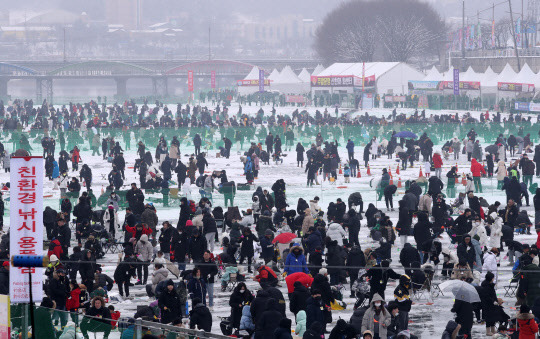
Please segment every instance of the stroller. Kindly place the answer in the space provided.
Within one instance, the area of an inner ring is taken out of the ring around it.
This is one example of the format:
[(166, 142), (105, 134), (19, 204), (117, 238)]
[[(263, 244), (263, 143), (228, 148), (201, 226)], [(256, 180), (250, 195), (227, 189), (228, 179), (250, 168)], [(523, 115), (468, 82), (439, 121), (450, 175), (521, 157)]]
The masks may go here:
[(353, 284), (351, 291), (356, 297), (356, 301), (354, 305), (354, 310), (365, 305), (365, 302), (369, 299), (370, 287), (369, 283), (365, 279), (363, 276), (367, 273), (365, 269), (361, 269), (358, 273), (358, 278)]

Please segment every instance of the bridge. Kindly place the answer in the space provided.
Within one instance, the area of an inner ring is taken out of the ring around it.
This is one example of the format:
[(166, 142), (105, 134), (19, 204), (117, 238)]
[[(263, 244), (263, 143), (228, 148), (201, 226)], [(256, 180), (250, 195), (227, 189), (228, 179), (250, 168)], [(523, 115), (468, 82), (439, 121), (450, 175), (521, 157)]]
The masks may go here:
[(116, 83), (118, 98), (127, 98), (127, 80), (135, 78), (152, 79), (153, 94), (157, 96), (168, 97), (168, 79), (187, 78), (188, 71), (192, 71), (197, 78), (210, 78), (214, 72), (216, 79), (232, 79), (236, 80), (243, 79), (255, 65), (269, 73), (274, 68), (281, 68), (288, 64), (294, 69), (299, 70), (304, 67), (313, 69), (319, 63), (314, 60), (251, 60), (243, 61), (221, 60), (116, 60), (95, 60), (89, 61), (80, 60), (71, 62), (49, 61), (12, 61), (0, 62), (0, 98), (8, 98), (8, 81), (15, 79), (34, 79), (36, 84), (36, 98), (39, 103), (45, 98), (51, 103), (54, 95), (53, 81), (61, 79), (113, 79)]

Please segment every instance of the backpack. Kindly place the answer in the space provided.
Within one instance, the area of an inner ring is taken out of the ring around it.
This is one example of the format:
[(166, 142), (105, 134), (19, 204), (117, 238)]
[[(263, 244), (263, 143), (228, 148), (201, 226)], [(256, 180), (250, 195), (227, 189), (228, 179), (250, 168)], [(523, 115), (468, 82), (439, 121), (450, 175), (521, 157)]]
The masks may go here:
[(194, 214), (196, 211), (196, 206), (195, 201), (191, 200), (189, 200), (189, 207), (192, 214)]

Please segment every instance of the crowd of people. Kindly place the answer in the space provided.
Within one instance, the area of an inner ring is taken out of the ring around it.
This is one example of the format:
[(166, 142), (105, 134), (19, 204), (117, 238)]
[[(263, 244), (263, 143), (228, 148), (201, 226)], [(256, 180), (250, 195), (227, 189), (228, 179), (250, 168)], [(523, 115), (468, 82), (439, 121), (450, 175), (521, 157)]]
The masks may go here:
[[(530, 234), (540, 222), (540, 193), (532, 179), (540, 174), (540, 147), (533, 147), (531, 118), (482, 113), (477, 121), (470, 114), (429, 116), (419, 111), (409, 116), (394, 111), (386, 118), (366, 115), (335, 117), (317, 110), (313, 116), (297, 110), (291, 116), (277, 115), (275, 109), (266, 117), (262, 109), (254, 116), (243, 114), (240, 106), (236, 118), (218, 104), (214, 110), (178, 105), (175, 115), (164, 105), (138, 107), (132, 102), (106, 107), (93, 102), (56, 108), (45, 104), (36, 108), (31, 101), (16, 101), (9, 107), (0, 104), (3, 129), (13, 132), (14, 146), (27, 152), (34, 151), (24, 133), (15, 136), (17, 125), (46, 131), (41, 139), (46, 176), (60, 193), (60, 211), (47, 206), (42, 214), (50, 262), (45, 274), (43, 310), (37, 334), (47, 335), (79, 329), (86, 339), (90, 332), (103, 332), (106, 339), (114, 328), (122, 326), (122, 338), (133, 338), (134, 319), (257, 338), (322, 338), (329, 332), (329, 338), (414, 338), (409, 328), (409, 313), (416, 308), (412, 295), (431, 286), (434, 274), (473, 285), (481, 302), (470, 303), (456, 298), (452, 310), (457, 316), (446, 325), (442, 338), (471, 337), (474, 319), (485, 324), (486, 335), (505, 339), (508, 329), (537, 333), (536, 320), (540, 319), (538, 242), (518, 241), (514, 234)], [(308, 188), (327, 180), (335, 183), (342, 165), (345, 182), (386, 158), (397, 157), (403, 171), (419, 162), (423, 175), (405, 182), (405, 190), (395, 209), (393, 200), (398, 189), (386, 167), (377, 174), (376, 197), (385, 200), (386, 210), (369, 203), (366, 209), (360, 192), (319, 207), (320, 198), (289, 200), (286, 193), (286, 178), (277, 180), (270, 188), (256, 185), (260, 171), (272, 161), (279, 167), (286, 152), (296, 152), (296, 166), (305, 168)], [(386, 124), (410, 124), (419, 122), (450, 123), (460, 126), (477, 122), (478, 128), (468, 130), (464, 139), (452, 137), (445, 140), (428, 129), (418, 137), (401, 137), (395, 132), (368, 138), (347, 135), (346, 126), (360, 126), (371, 132)], [(234, 205), (237, 184), (229, 179), (226, 170), (210, 167), (205, 146), (215, 133), (221, 133), (220, 157), (241, 159), (246, 181), (256, 187), (247, 206)], [(157, 135), (155, 149), (148, 142), (155, 134), (136, 143), (136, 157), (123, 157), (131, 148), (131, 133), (126, 126), (158, 131), (160, 127), (190, 128), (189, 146), (194, 149), (186, 164), (182, 160), (182, 136)], [(518, 315), (510, 318), (496, 292), (499, 267), (505, 265), (504, 250), (514, 274)], [(111, 163), (106, 189), (98, 199), (92, 190), (93, 172), (87, 161), (78, 169), (83, 157), (79, 148), (86, 140), (92, 153)], [(163, 192), (163, 207), (167, 207), (175, 189), (180, 203), (177, 223), (159, 218), (159, 205), (148, 198), (148, 192)], [(484, 148), (479, 139), (488, 121), (494, 125), (522, 124), (515, 136), (500, 134)], [(133, 291), (143, 290), (151, 301), (132, 314), (120, 314), (116, 303), (133, 299)], [(483, 196), (482, 181), (494, 176), (507, 201), (489, 204)], [(1, 254), (6, 260), (0, 270), (0, 293), (9, 292), (9, 232), (0, 243)], [(230, 316), (215, 328), (215, 295), (229, 290)], [(346, 290), (355, 301), (352, 318), (333, 321), (345, 305), (343, 294)], [(462, 154), (471, 167), (459, 172), (455, 164), (445, 175), (442, 170), (445, 163), (455, 163)], [(362, 224), (367, 228), (372, 245), (361, 247), (359, 236)], [(466, 172), (464, 191), (456, 197), (459, 173)], [(213, 195), (218, 191), (225, 195), (225, 207), (214, 203)], [(10, 155), (0, 143), (4, 166), (8, 172)], [(311, 133), (316, 137), (312, 144), (294, 142)], [(107, 128), (125, 128), (121, 141)], [(533, 192), (534, 222), (527, 214)], [(194, 201), (193, 186), (199, 187), (200, 200)], [(85, 138), (78, 144), (70, 138), (75, 133)], [(146, 327), (147, 336), (160, 334), (158, 330)], [(344, 140), (346, 156), (340, 156), (340, 140)], [(389, 280), (395, 280), (396, 288), (388, 294)], [(109, 253), (118, 253), (119, 261), (111, 261)], [(129, 181), (131, 166), (138, 181)], [(115, 265), (112, 275), (105, 272), (109, 265)], [(238, 158), (230, 153), (236, 143)], [(288, 294), (284, 296), (281, 287), (286, 284)], [(171, 332), (168, 338), (183, 337)]]

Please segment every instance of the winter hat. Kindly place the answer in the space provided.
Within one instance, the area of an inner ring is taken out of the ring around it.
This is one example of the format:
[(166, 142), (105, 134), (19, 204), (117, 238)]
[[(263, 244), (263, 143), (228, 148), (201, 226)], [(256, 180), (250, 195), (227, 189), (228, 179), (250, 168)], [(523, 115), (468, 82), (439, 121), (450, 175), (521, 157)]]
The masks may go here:
[(410, 338), (410, 334), (409, 330), (404, 330), (400, 332), (399, 331), (397, 338), (405, 337), (406, 338)]
[(2, 265), (2, 266), (7, 267), (5, 266), (10, 266), (10, 262), (8, 261), (4, 261)]
[(174, 286), (174, 283), (172, 279), (169, 279), (167, 282), (167, 286), (171, 285)]
[(528, 313), (530, 312), (530, 308), (525, 304), (524, 304), (520, 306), (520, 313)]
[(49, 260), (51, 263), (56, 262), (58, 262), (58, 257), (56, 255), (52, 254), (50, 257), (50, 260)]
[(373, 337), (373, 335), (371, 331), (369, 330), (367, 330), (363, 332), (362, 337), (362, 338), (366, 338), (367, 335), (371, 335), (369, 336)]
[(490, 215), (490, 216), (494, 221), (497, 217), (497, 213), (496, 212), (492, 212)]
[(265, 235), (273, 235), (273, 232), (269, 229), (268, 228), (265, 232)]
[(186, 223), (186, 227), (193, 226), (193, 222), (191, 220), (187, 220)]
[(327, 269), (326, 268), (323, 268), (319, 269), (319, 274), (324, 275), (328, 274), (327, 273)]

